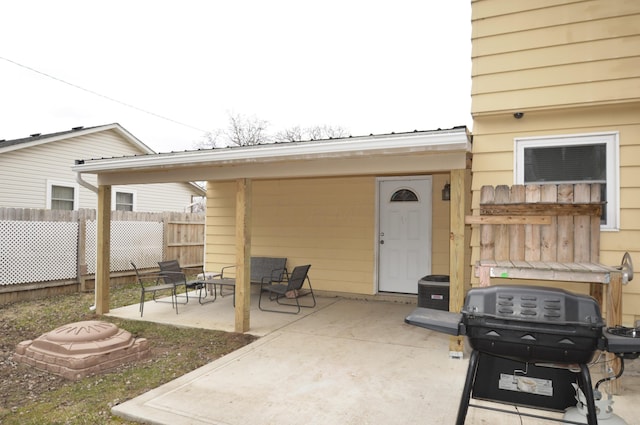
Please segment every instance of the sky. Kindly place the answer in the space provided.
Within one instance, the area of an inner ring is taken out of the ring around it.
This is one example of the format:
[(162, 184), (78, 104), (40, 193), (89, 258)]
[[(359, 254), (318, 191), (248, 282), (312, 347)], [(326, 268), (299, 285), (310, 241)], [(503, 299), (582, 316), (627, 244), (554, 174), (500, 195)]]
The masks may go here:
[(430, 0), (328, 0), (316, 1), (294, 0), (112, 0), (108, 1), (32, 0), (8, 0), (0, 3), (0, 139), (16, 139), (35, 133), (48, 133), (117, 122), (157, 153), (193, 149), (207, 131), (227, 128), (230, 113), (267, 121), (269, 134), (289, 128), (325, 125), (343, 127), (352, 136), (444, 128), (460, 125), (471, 127), (470, 104), (471, 82), (471, 13), (469, 0), (434, 1)]

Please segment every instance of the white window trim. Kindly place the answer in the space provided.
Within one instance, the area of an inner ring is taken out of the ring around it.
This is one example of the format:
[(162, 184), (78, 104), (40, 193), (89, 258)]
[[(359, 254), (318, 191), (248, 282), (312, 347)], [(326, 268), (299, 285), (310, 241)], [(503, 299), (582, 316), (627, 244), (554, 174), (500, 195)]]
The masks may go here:
[(52, 199), (52, 186), (71, 187), (74, 189), (74, 196), (73, 203), (74, 201), (73, 210), (78, 210), (79, 204), (79, 185), (74, 182), (67, 182), (47, 179), (46, 182), (47, 187), (46, 192), (45, 209), (51, 209)]
[(112, 200), (111, 202), (112, 208), (115, 212), (117, 206), (116, 201), (116, 194), (119, 193), (128, 193), (132, 195), (132, 200), (133, 204), (132, 207), (132, 211), (137, 211), (137, 191), (126, 188), (124, 188), (116, 187), (112, 189)]
[(524, 184), (524, 149), (532, 147), (544, 147), (598, 144), (604, 143), (606, 147), (607, 163), (606, 179), (607, 183), (607, 202), (605, 206), (607, 214), (607, 223), (600, 226), (601, 230), (612, 231), (619, 231), (620, 215), (619, 201), (620, 197), (619, 172), (619, 132), (603, 132), (595, 133), (549, 136), (518, 138), (514, 138), (514, 180), (516, 184)]

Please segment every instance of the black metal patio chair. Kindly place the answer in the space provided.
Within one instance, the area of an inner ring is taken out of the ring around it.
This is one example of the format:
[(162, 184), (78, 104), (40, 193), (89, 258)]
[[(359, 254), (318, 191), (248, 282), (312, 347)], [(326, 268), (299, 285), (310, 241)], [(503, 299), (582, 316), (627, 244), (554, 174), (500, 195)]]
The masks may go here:
[(158, 283), (163, 280), (163, 276), (156, 272), (140, 272), (134, 263), (130, 262), (136, 274), (136, 276), (141, 288), (141, 293), (139, 310), (142, 318), (143, 314), (143, 311), (147, 293), (151, 293), (154, 302), (168, 302), (166, 301), (156, 299), (156, 294), (159, 290), (164, 292), (170, 291), (172, 308), (175, 308), (177, 315), (178, 311), (177, 308), (176, 289), (175, 285), (171, 283)]
[[(267, 311), (292, 314), (297, 314), (301, 311), (301, 307), (308, 308), (312, 308), (316, 306), (316, 301), (308, 274), (311, 265), (304, 265), (295, 267), (285, 283), (269, 281), (263, 281), (261, 284), (259, 299), (259, 309), (263, 311)], [(263, 294), (268, 294), (268, 298), (270, 302), (275, 302), (279, 305), (283, 306), (296, 307), (295, 311), (287, 307), (280, 309), (263, 308), (262, 304)], [(310, 294), (314, 302), (310, 305), (301, 305), (299, 299)], [(303, 288), (305, 281), (308, 283), (308, 288)]]
[[(161, 274), (165, 282), (175, 285), (177, 289), (180, 285), (185, 287), (184, 298), (187, 304), (189, 299), (188, 294), (190, 290), (199, 290), (199, 303), (204, 304), (203, 299), (207, 297), (206, 284), (206, 276), (203, 267), (196, 267), (182, 268), (177, 260), (170, 260), (168, 261), (158, 262)], [(186, 270), (196, 270), (192, 273), (198, 277), (195, 279), (189, 279)], [(177, 302), (177, 297), (182, 295), (176, 292), (176, 304)], [(215, 291), (214, 294), (214, 299), (208, 302), (215, 301)]]

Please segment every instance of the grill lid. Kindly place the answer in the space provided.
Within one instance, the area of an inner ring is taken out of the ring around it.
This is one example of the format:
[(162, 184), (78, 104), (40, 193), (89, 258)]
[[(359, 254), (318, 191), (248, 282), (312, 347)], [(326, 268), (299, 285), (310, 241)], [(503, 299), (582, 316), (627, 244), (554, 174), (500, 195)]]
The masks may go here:
[(464, 319), (479, 318), (490, 318), (514, 321), (563, 325), (577, 325), (603, 328), (604, 324), (598, 303), (590, 296), (572, 293), (558, 288), (527, 286), (500, 286), (473, 288), (468, 292), (462, 311)]

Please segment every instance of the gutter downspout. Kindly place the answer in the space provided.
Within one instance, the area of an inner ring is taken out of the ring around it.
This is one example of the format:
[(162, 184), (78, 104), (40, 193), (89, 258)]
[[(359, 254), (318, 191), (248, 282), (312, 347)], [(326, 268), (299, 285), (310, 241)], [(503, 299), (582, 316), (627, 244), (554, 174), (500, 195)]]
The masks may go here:
[[(80, 172), (76, 172), (76, 182), (87, 189), (93, 192), (97, 195), (98, 191), (97, 187), (84, 180), (83, 179)], [(90, 311), (95, 311), (97, 303), (97, 292), (94, 287), (94, 303), (93, 305), (89, 307)]]
[(80, 185), (97, 194), (98, 193), (98, 189), (97, 187), (82, 179), (81, 173), (80, 172), (76, 172), (76, 180)]

